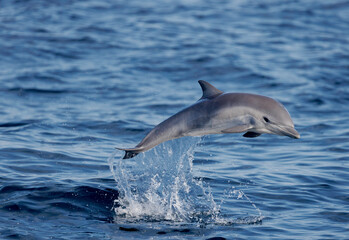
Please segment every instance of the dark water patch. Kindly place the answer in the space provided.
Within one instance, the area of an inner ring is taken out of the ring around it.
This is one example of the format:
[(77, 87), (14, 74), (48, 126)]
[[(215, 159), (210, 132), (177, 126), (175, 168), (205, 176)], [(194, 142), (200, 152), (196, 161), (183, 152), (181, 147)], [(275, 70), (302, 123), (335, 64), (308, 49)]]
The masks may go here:
[(35, 187), (30, 188), (22, 186), (17, 185), (14, 185), (10, 186), (4, 186), (0, 189), (0, 193), (6, 194), (4, 193), (10, 193), (24, 191), (29, 191), (27, 192), (34, 191), (46, 191), (50, 189), (47, 187), (39, 187), (35, 188)]
[(334, 10), (338, 9), (343, 10), (347, 8), (349, 8), (349, 2), (347, 1), (339, 1), (341, 2), (325, 3), (319, 4), (317, 8), (321, 9), (330, 10)]
[(50, 204), (48, 204), (52, 207), (68, 211), (69, 213), (74, 212), (82, 212), (86, 211), (86, 208), (80, 207), (70, 203), (62, 202), (55, 202)]
[[(332, 172), (337, 174), (340, 173), (345, 173), (349, 174), (347, 170), (348, 170), (348, 167), (338, 166), (317, 166), (316, 168), (320, 170), (322, 172)], [(339, 161), (343, 161), (343, 162), (348, 160), (348, 158), (344, 158), (346, 159), (338, 159)]]
[(51, 152), (32, 149), (24, 148), (3, 148), (1, 150), (3, 154), (2, 157), (4, 157), (8, 159), (27, 159), (29, 155), (30, 156), (36, 158), (50, 160), (63, 160), (75, 161), (79, 161), (83, 160), (80, 158), (76, 158), (60, 153), (55, 153)]
[(112, 34), (116, 32), (113, 28), (100, 26), (90, 25), (90, 26), (79, 28), (78, 31), (90, 33), (91, 32), (101, 34)]
[(306, 196), (304, 193), (306, 191), (301, 191), (303, 194), (300, 196), (299, 192), (295, 191), (296, 192), (274, 193), (261, 192), (254, 195), (262, 199), (276, 200), (281, 201), (287, 201), (289, 205), (290, 204), (292, 203), (296, 205), (299, 204), (306, 204), (304, 205), (311, 204), (317, 204), (318, 202), (317, 200), (313, 199), (314, 198), (310, 195)]
[(46, 89), (28, 88), (12, 88), (7, 90), (10, 92), (15, 92), (19, 95), (30, 94), (65, 94), (69, 92), (66, 90), (60, 90)]
[(57, 75), (46, 72), (39, 73), (34, 71), (28, 71), (28, 72), (17, 74), (13, 76), (15, 81), (22, 82), (22, 83), (26, 81), (40, 81), (47, 84), (50, 83), (56, 83), (61, 84), (65, 83), (65, 81)]
[(10, 230), (5, 230), (0, 232), (1, 236), (4, 236), (5, 239), (13, 239), (34, 240), (40, 239), (39, 237), (32, 234), (24, 234), (12, 233), (16, 231)]
[(120, 227), (118, 228), (122, 231), (131, 232), (135, 232), (139, 231), (139, 229), (130, 227)]
[(13, 199), (11, 204), (6, 204), (2, 206), (2, 209), (10, 212), (27, 212), (34, 215), (49, 214), (54, 214), (55, 211), (62, 211), (70, 213), (73, 212), (81, 214), (92, 214), (101, 219), (105, 219), (102, 221), (111, 221), (112, 217), (111, 210), (114, 205), (114, 200), (118, 198), (118, 191), (111, 189), (102, 189), (85, 186), (81, 186), (77, 187), (72, 190), (67, 189), (67, 191), (58, 191), (53, 187), (29, 188), (21, 186), (5, 186), (0, 191), (7, 200)]
[(189, 229), (174, 229), (173, 232), (175, 232), (188, 233), (192, 231)]
[(43, 210), (36, 206), (31, 203), (25, 201), (21, 201), (17, 203), (19, 204), (14, 204), (6, 205), (2, 207), (2, 210), (7, 211), (11, 213), (25, 213), (33, 215), (37, 215), (41, 213), (42, 211)]
[(14, 172), (25, 174), (39, 174), (37, 175), (44, 174), (50, 174), (57, 173), (57, 171), (46, 164), (30, 164), (24, 163), (19, 166), (8, 166), (8, 169)]
[(335, 212), (323, 211), (323, 212), (318, 213), (325, 217), (334, 222), (347, 223), (349, 222), (349, 213), (347, 212)]
[[(57, 43), (64, 43), (68, 44), (77, 43), (81, 43), (92, 44), (96, 42), (93, 38), (85, 36), (79, 37), (67, 37), (59, 35), (51, 34), (50, 35), (46, 34), (35, 34), (15, 33), (9, 33), (5, 34), (2, 34), (1, 37), (7, 39), (19, 39), (22, 41), (37, 41)], [(55, 53), (60, 53), (65, 49), (56, 50), (52, 49), (50, 50), (39, 47), (38, 47), (34, 50), (42, 50), (42, 52)], [(74, 49), (73, 52), (77, 51), (79, 49)], [(40, 31), (46, 31), (41, 29)], [(59, 54), (55, 56), (60, 56), (60, 54)]]
[(209, 159), (201, 158), (195, 158), (197, 159), (193, 160), (193, 163), (196, 165), (201, 165), (206, 164), (204, 165), (209, 164), (214, 164), (218, 162), (218, 161), (213, 160)]
[(348, 152), (348, 147), (344, 148), (335, 147), (332, 147), (325, 149), (330, 152), (344, 153)]
[(29, 125), (37, 122), (37, 120), (22, 120), (24, 121), (14, 122), (9, 122), (0, 124), (0, 128), (6, 128), (19, 127)]
[(206, 238), (206, 240), (226, 240), (226, 238), (222, 237), (214, 237), (210, 238)]
[(324, 105), (325, 103), (325, 101), (323, 99), (319, 98), (312, 98), (314, 99), (309, 99), (308, 102), (312, 104), (319, 105)]
[(205, 239), (207, 240), (226, 240), (226, 238), (222, 237), (214, 237), (210, 238)]
[(214, 61), (213, 57), (209, 56), (196, 56), (198, 57), (194, 57), (186, 60), (191, 63), (196, 63), (200, 64), (212, 61), (213, 59)]
[(76, 141), (85, 142), (87, 142), (92, 143), (100, 141), (103, 141), (103, 139), (95, 137), (89, 136), (81, 136), (83, 137), (72, 138), (68, 140), (74, 142)]
[(68, 193), (78, 201), (84, 201), (93, 203), (98, 204), (104, 209), (106, 209), (110, 210), (114, 205), (114, 200), (117, 199), (119, 194), (117, 190), (111, 189), (98, 189), (87, 186), (80, 186), (75, 189), (75, 193)]
[[(56, 58), (60, 58), (70, 60), (75, 60), (83, 58), (81, 57), (82, 53), (76, 50), (65, 49), (55, 50), (40, 49), (36, 49), (36, 52), (34, 53), (36, 56), (40, 56), (44, 54)], [(84, 39), (79, 39), (74, 41), (85, 41), (85, 37)], [(53, 41), (52, 39), (51, 41)], [(61, 42), (60, 40), (59, 42)]]

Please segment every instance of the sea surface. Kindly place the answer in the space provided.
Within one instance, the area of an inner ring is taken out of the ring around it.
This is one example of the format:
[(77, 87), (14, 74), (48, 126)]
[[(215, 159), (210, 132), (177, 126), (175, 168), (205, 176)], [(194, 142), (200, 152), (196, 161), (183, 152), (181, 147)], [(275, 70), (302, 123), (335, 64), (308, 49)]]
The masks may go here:
[[(150, 1), (120, 0), (0, 0), (0, 239), (349, 239), (349, 1), (343, 0), (217, 0), (154, 0)], [(121, 160), (123, 153), (114, 147), (133, 147), (157, 124), (198, 100), (202, 94), (199, 79), (206, 80), (224, 92), (246, 92), (266, 95), (283, 103), (290, 113), (301, 138), (297, 139), (266, 134), (249, 140), (240, 134), (229, 134), (182, 138), (166, 142), (130, 160)]]

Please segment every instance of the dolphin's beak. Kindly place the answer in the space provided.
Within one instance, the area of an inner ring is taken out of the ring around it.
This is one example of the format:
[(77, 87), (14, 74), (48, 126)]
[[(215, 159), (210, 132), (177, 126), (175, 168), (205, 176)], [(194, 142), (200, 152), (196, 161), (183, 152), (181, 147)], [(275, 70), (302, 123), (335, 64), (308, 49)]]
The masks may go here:
[(285, 126), (275, 125), (273, 124), (271, 129), (269, 127), (269, 130), (273, 133), (278, 135), (287, 136), (293, 138), (298, 139), (300, 138), (300, 134), (293, 128), (295, 127)]
[(279, 131), (280, 129), (281, 134), (292, 138), (298, 139), (300, 138), (300, 134), (292, 127), (284, 126), (280, 126)]

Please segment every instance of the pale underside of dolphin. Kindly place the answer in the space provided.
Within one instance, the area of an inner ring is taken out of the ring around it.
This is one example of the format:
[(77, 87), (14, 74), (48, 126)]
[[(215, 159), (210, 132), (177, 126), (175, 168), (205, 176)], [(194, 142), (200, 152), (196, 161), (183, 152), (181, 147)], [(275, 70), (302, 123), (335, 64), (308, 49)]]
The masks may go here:
[(244, 137), (257, 137), (264, 133), (273, 134), (295, 138), (300, 138), (299, 133), (295, 130), (294, 125), (289, 113), (281, 103), (269, 97), (254, 94), (242, 93), (224, 93), (205, 81), (198, 80), (203, 92), (202, 97), (194, 104), (173, 115), (156, 126), (148, 133), (138, 145), (133, 148), (116, 148), (125, 151), (124, 159), (131, 158), (156, 146), (161, 143), (169, 140), (187, 136), (199, 136), (211, 134), (236, 133), (241, 133), (245, 132)]

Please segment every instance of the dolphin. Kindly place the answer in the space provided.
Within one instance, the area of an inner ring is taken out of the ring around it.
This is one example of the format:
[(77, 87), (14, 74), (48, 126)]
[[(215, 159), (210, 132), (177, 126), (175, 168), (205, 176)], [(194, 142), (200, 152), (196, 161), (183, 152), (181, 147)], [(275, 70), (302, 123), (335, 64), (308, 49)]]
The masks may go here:
[(143, 139), (140, 143), (133, 148), (116, 148), (125, 151), (124, 159), (134, 158), (139, 153), (144, 152), (166, 141), (186, 136), (199, 136), (211, 134), (238, 133), (244, 133), (242, 137), (252, 138), (257, 137), (264, 133), (286, 136), (297, 139), (300, 138), (300, 134), (295, 130), (294, 125), (289, 113), (283, 105), (274, 99), (264, 96), (246, 93), (225, 93), (219, 90), (209, 83), (202, 80), (198, 80), (203, 92), (202, 97), (197, 102), (175, 114), (154, 127)]

